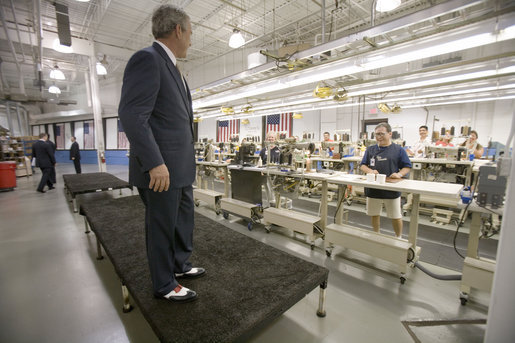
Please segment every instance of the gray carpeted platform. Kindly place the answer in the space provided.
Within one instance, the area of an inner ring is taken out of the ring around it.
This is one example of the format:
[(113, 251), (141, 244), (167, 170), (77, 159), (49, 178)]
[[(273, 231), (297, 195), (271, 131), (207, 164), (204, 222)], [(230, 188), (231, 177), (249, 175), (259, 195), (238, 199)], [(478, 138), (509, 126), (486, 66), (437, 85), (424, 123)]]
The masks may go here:
[(111, 174), (104, 172), (95, 172), (97, 173), (67, 174), (63, 175), (65, 187), (74, 198), (76, 194), (80, 194), (117, 189), (128, 188), (132, 190), (133, 187), (127, 182)]
[[(258, 330), (279, 316), (300, 300), (308, 293), (328, 279), (327, 269), (293, 256), (234, 231), (199, 214), (195, 218), (194, 251), (191, 259), (194, 265), (205, 267), (207, 272), (204, 277), (192, 280), (181, 280), (181, 284), (196, 291), (200, 298), (192, 303), (176, 304), (153, 297), (145, 250), (144, 235), (144, 208), (138, 196), (116, 198), (81, 205), (81, 209), (111, 260), (119, 276), (128, 288), (134, 300), (160, 340), (164, 342), (225, 342), (245, 340)], [(316, 318), (316, 308), (313, 308), (313, 317)]]

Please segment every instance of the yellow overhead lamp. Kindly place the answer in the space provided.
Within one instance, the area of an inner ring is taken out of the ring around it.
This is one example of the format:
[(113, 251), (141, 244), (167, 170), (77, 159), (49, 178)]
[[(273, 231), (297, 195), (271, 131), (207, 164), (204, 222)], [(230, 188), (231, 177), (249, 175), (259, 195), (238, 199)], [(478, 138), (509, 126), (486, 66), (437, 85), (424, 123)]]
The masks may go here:
[(338, 101), (336, 102), (345, 101), (348, 99), (348, 93), (346, 89), (344, 88), (338, 88), (334, 93), (333, 100)]
[(251, 104), (247, 104), (245, 105), (241, 108), (241, 112), (247, 114), (253, 113), (254, 112), (253, 107)]
[(197, 117), (193, 119), (194, 124), (195, 123), (198, 123), (202, 121), (203, 119), (201, 117)]
[(241, 122), (241, 124), (246, 125), (250, 124), (250, 123), (249, 119), (242, 119)]
[(321, 98), (321, 99), (329, 97), (333, 95), (333, 89), (323, 84), (318, 84), (316, 88), (314, 89), (313, 94), (314, 97)]
[(378, 106), (377, 106), (380, 111), (384, 113), (391, 113), (392, 111), (390, 107), (385, 103), (379, 103)]
[(402, 109), (399, 105), (396, 104), (395, 103), (391, 109), (391, 112), (394, 113), (399, 113), (403, 110)]
[(294, 113), (292, 116), (293, 119), (301, 119), (303, 118), (303, 114), (301, 113)]
[(226, 107), (222, 106), (221, 109), (222, 114), (226, 115), (230, 115), (234, 114), (234, 109), (231, 107)]

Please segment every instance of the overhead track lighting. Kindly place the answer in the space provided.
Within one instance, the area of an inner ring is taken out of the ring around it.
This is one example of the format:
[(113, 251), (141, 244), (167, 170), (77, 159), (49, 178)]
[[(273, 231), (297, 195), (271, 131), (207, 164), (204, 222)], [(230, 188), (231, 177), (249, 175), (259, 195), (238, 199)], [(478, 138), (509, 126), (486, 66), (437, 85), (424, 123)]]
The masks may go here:
[(65, 76), (63, 72), (59, 69), (57, 65), (56, 66), (55, 64), (54, 69), (51, 70), (50, 74), (50, 78), (52, 79), (61, 80), (65, 80)]
[(107, 74), (107, 70), (103, 64), (99, 62), (97, 62), (96, 65), (96, 69), (97, 75), (105, 75)]
[(230, 47), (235, 49), (240, 47), (244, 45), (245, 44), (245, 40), (243, 36), (239, 30), (235, 28), (229, 40), (229, 43), (228, 43)]
[(401, 2), (401, 0), (377, 0), (376, 5), (376, 11), (381, 12), (386, 12), (391, 11), (400, 6)]

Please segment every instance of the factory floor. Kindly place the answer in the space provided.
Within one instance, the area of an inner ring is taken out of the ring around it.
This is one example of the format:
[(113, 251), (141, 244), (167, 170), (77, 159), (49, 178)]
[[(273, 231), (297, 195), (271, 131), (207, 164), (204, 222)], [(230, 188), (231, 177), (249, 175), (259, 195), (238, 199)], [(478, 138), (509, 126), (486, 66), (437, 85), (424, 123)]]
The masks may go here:
[[(84, 219), (73, 211), (64, 194), (62, 174), (75, 173), (72, 164), (59, 164), (57, 168), (57, 188), (42, 194), (35, 191), (41, 175), (39, 171), (34, 176), (18, 178), (15, 191), (0, 192), (0, 342), (156, 342), (157, 338), (137, 307), (128, 314), (122, 313), (122, 301), (120, 283), (109, 260), (96, 261), (96, 242), (93, 234), (84, 234)], [(490, 294), (473, 290), (468, 305), (462, 306), (459, 300), (459, 281), (440, 281), (432, 278), (417, 269), (410, 270), (405, 284), (401, 285), (394, 266), (364, 255), (336, 249), (330, 258), (326, 256), (320, 241), (313, 251), (301, 235), (276, 227), (268, 235), (262, 226), (256, 225), (248, 232), (246, 222), (232, 215), (227, 221), (203, 204), (195, 210), (234, 230), (299, 257), (327, 267), (330, 271), (326, 303), (327, 316), (321, 319), (314, 314), (318, 306), (319, 290), (314, 290), (280, 317), (252, 338), (251, 342), (400, 342), (473, 342), (483, 342), (485, 324), (434, 325), (439, 320), (486, 319)], [(127, 168), (123, 166), (109, 166), (107, 171), (123, 179), (127, 179)], [(77, 200), (99, 198), (120, 196), (118, 191), (79, 196)], [(425, 263), (426, 267), (439, 274), (455, 274), (456, 271)], [(408, 326), (414, 333), (412, 338), (402, 321), (418, 321), (422, 326)], [(83, 165), (83, 172), (97, 172), (97, 165)], [(355, 217), (368, 226), (368, 218)], [(123, 190), (123, 195), (131, 195), (130, 190)]]

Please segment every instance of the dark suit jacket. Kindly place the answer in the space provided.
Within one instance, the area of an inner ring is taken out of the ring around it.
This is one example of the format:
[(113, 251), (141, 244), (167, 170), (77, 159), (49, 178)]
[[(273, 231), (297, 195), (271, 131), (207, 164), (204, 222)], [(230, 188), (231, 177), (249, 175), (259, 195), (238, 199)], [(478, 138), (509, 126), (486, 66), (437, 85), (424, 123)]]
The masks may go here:
[(130, 144), (129, 182), (138, 187), (147, 188), (150, 180), (149, 170), (163, 163), (167, 165), (170, 175), (170, 184), (172, 188), (184, 187), (192, 184), (195, 177), (195, 167), (193, 137), (193, 113), (190, 93), (187, 84), (185, 89), (179, 72), (163, 49), (158, 43), (137, 52), (129, 60), (125, 70), (118, 114)]
[(39, 140), (33, 144), (32, 149), (32, 157), (36, 159), (36, 166), (42, 168), (49, 168), (54, 166), (56, 162), (53, 150), (51, 145), (41, 140)]
[(79, 146), (77, 142), (75, 142), (77, 141), (73, 142), (70, 148), (70, 160), (73, 158), (77, 159), (75, 160), (80, 160), (80, 155)]
[(54, 152), (55, 155), (56, 148), (56, 144), (52, 141), (48, 140), (47, 143), (52, 147), (52, 151)]

